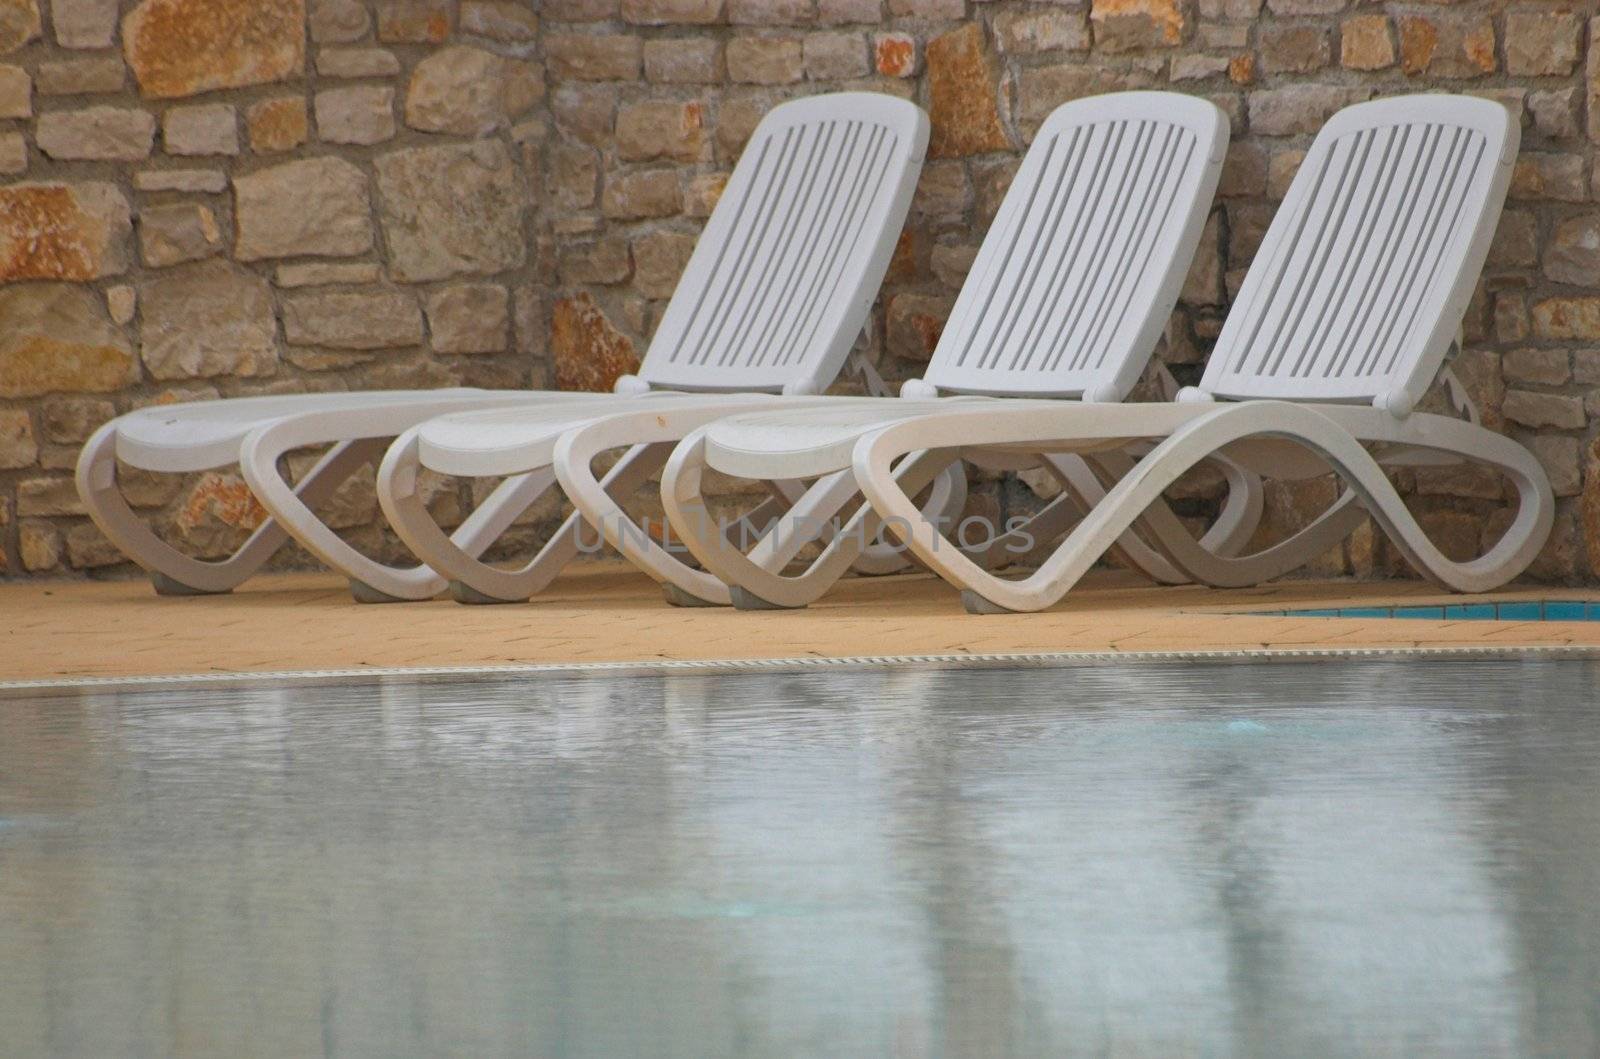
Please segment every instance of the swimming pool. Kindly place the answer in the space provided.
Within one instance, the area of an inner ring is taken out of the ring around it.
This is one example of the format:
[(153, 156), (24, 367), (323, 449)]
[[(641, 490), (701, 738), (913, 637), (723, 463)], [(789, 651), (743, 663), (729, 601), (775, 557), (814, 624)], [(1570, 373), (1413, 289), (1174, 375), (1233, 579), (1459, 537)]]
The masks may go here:
[(1600, 1046), (1600, 663), (1436, 661), (566, 677), (222, 686), (0, 698), (0, 1036), (10, 1054), (937, 1055), (1002, 1054), (1595, 1054)]

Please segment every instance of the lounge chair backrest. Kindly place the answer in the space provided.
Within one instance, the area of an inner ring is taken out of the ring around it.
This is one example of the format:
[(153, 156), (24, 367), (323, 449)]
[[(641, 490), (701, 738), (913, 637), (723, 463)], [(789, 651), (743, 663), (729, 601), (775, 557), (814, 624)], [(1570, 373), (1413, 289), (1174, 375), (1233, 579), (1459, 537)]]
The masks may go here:
[(820, 392), (834, 380), (862, 329), (894, 249), (920, 173), (928, 137), (928, 119), (916, 104), (878, 93), (836, 93), (782, 103), (766, 115), (752, 135), (702, 233), (638, 373), (652, 387), (690, 390)]
[(1043, 124), (1012, 182), (940, 337), (924, 381), (943, 391), (1121, 400), (1135, 384), (1171, 315), (1205, 223), (1229, 139), (1227, 115), (1205, 99), (1166, 92), (1129, 92), (1082, 99), (1058, 107)]
[(1200, 388), (1218, 397), (1367, 402), (1406, 415), (1432, 384), (1461, 323), (1493, 235), (1517, 154), (1519, 131), (1508, 110), (1496, 102), (1451, 95), (1416, 95), (1359, 104), (1337, 113), (1318, 134), (1263, 240), (1208, 362)]

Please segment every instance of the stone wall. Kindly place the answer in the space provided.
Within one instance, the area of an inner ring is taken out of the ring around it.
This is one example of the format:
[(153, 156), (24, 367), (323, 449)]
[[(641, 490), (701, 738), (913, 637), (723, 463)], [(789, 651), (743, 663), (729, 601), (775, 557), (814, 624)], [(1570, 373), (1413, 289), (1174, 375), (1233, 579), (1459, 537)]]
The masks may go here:
[[(1509, 206), (1471, 313), (1458, 370), (1493, 424), (1530, 445), (1548, 466), (1562, 505), (1556, 531), (1534, 573), (1553, 580), (1600, 580), (1600, 344), (1600, 9), (1595, 0), (1378, 3), (1328, 0), (534, 0), (0, 0), (0, 560), (12, 575), (122, 569), (76, 508), (69, 468), (81, 438), (115, 411), (189, 396), (451, 383), (601, 388), (635, 365), (732, 163), (762, 113), (786, 97), (848, 87), (915, 98), (934, 118), (930, 157), (866, 347), (891, 379), (918, 373), (1028, 139), (1054, 105), (1099, 91), (1160, 86), (1207, 96), (1228, 111), (1236, 133), (1218, 201), (1162, 355), (1181, 377), (1194, 377), (1274, 208), (1315, 130), (1338, 106), (1367, 97), (1440, 88), (1492, 96), (1522, 115), (1523, 149)], [(188, 548), (219, 552), (259, 515), (235, 476), (214, 474), (171, 485), (132, 475), (134, 498)], [(1468, 554), (1505, 525), (1502, 483), (1489, 475), (1421, 470), (1401, 482), (1446, 552)], [(1264, 541), (1293, 528), (1334, 494), (1331, 480), (1273, 489)], [(1326, 558), (1314, 573), (1401, 572), (1404, 567), (1370, 531)], [(1027, 479), (978, 482), (973, 512), (1000, 515), (1037, 504), (1045, 484)], [(383, 553), (369, 484), (356, 483), (339, 497), (337, 524)], [(438, 511), (447, 521), (472, 499), (439, 482)], [(1197, 513), (1214, 498), (1216, 484), (1198, 479), (1181, 497)]]

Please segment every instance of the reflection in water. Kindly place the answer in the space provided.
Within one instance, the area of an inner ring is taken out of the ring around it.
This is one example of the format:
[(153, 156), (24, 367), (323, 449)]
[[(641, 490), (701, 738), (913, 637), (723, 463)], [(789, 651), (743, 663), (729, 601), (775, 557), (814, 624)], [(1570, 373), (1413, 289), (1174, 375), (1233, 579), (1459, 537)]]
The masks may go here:
[(1600, 715), (1593, 710), (1600, 667), (1585, 663), (1343, 663), (1288, 666), (690, 676), (145, 692), (0, 702), (0, 1052), (21, 1055), (232, 1054), (832, 1055), (1115, 1054), (1600, 1054)]

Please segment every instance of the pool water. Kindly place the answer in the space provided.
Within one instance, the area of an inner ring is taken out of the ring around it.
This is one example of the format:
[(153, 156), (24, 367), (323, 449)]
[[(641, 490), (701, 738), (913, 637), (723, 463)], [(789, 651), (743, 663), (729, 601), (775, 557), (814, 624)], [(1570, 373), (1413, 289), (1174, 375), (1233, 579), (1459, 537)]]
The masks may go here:
[(318, 687), (289, 684), (0, 700), (0, 1053), (21, 1056), (224, 1055), (850, 1056), (863, 1055), (1596, 1055), (1600, 1049), (1600, 667), (1591, 662), (1416, 662), (532, 678)]

